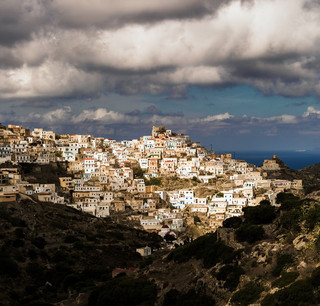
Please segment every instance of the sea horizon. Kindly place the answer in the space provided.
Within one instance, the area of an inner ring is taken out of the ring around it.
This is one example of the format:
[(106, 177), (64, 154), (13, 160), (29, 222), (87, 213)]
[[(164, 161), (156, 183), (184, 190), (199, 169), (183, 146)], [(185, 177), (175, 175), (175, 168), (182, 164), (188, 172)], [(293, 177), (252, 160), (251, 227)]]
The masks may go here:
[(225, 153), (231, 153), (233, 158), (239, 160), (244, 160), (249, 163), (260, 167), (265, 159), (271, 159), (275, 155), (285, 163), (290, 169), (298, 170), (314, 164), (320, 163), (320, 151), (302, 150), (235, 150), (231, 151), (229, 150), (221, 151), (219, 150), (218, 154)]

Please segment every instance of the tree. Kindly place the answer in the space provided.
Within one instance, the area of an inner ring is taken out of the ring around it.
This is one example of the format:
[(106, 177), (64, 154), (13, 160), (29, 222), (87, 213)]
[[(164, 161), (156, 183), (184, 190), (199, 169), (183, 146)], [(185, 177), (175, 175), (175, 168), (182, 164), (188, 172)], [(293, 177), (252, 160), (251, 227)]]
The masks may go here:
[(244, 216), (246, 222), (254, 224), (268, 224), (272, 222), (275, 218), (276, 216), (275, 211), (275, 207), (268, 204), (262, 204), (257, 206), (251, 207), (247, 207), (243, 208)]
[(230, 217), (232, 218), (225, 219), (223, 222), (223, 227), (227, 228), (231, 228), (235, 229), (240, 227), (242, 223), (242, 219), (239, 217)]
[(137, 166), (138, 167), (133, 167), (132, 170), (133, 170), (133, 174), (134, 178), (140, 178), (140, 179), (144, 178), (144, 174), (145, 172), (141, 167)]
[(253, 243), (260, 240), (264, 238), (265, 233), (263, 227), (259, 225), (242, 224), (235, 232), (236, 238), (239, 242), (245, 242)]

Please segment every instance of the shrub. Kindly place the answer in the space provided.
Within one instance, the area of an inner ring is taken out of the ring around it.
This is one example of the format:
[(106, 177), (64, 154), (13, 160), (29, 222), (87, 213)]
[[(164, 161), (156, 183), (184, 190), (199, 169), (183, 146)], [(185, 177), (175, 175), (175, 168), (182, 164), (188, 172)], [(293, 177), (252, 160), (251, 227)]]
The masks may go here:
[(299, 221), (300, 223), (302, 212), (297, 209), (292, 210), (283, 212), (280, 218), (280, 224), (283, 229), (292, 231), (296, 233), (300, 231), (301, 229), (299, 225)]
[(243, 208), (244, 215), (245, 221), (254, 224), (268, 224), (272, 222), (275, 218), (276, 216), (275, 211), (275, 207), (268, 204), (264, 204), (252, 207), (247, 207)]
[(30, 249), (28, 252), (28, 257), (32, 260), (34, 260), (38, 258), (38, 254), (37, 253), (34, 249)]
[(198, 216), (194, 216), (194, 224), (202, 222), (201, 221), (201, 220)]
[(196, 176), (193, 176), (192, 179), (193, 182), (197, 183), (201, 183), (201, 179), (200, 181)]
[(281, 204), (280, 210), (286, 210), (286, 211), (299, 208), (300, 207), (302, 203), (299, 198), (290, 193), (280, 193), (277, 195), (276, 202), (279, 204)]
[(93, 291), (89, 297), (88, 305), (91, 306), (114, 305), (119, 305), (123, 306), (132, 305), (153, 305), (156, 299), (157, 293), (155, 286), (147, 281), (140, 279), (135, 279), (128, 277), (118, 277), (108, 281), (107, 281), (103, 287), (97, 290)]
[(64, 242), (70, 244), (74, 243), (79, 241), (80, 240), (76, 237), (71, 235), (69, 235), (65, 237)]
[(43, 249), (47, 243), (45, 239), (42, 237), (35, 237), (37, 238), (33, 238), (31, 241), (31, 243), (35, 246), (40, 249)]
[(107, 233), (109, 234), (109, 235), (114, 238), (118, 240), (124, 240), (124, 234), (121, 232), (115, 231), (111, 231)]
[(17, 238), (20, 239), (24, 238), (25, 236), (25, 235), (22, 228), (18, 228), (16, 229), (15, 229), (14, 233)]
[(311, 277), (311, 279), (312, 285), (316, 288), (318, 288), (320, 285), (320, 267), (317, 267), (317, 268), (313, 270)]
[(19, 227), (25, 227), (27, 226), (25, 221), (19, 218), (11, 216), (11, 214), (7, 211), (3, 209), (0, 209), (0, 218), (5, 220), (10, 223), (11, 223), (12, 226)]
[(306, 213), (305, 222), (305, 227), (309, 230), (313, 230), (315, 227), (320, 221), (320, 206), (318, 205), (317, 205), (313, 207), (309, 209), (310, 210)]
[(233, 228), (235, 229), (240, 227), (242, 223), (242, 219), (239, 217), (230, 217), (232, 218), (225, 219), (223, 222), (223, 227), (228, 228)]
[(69, 288), (75, 288), (76, 284), (80, 281), (80, 279), (79, 275), (73, 273), (66, 275), (62, 282), (64, 290), (67, 290)]
[(145, 185), (148, 186), (153, 185), (160, 186), (162, 181), (161, 178), (153, 177), (148, 180), (145, 180)]
[(26, 268), (26, 270), (27, 274), (33, 278), (38, 279), (43, 277), (44, 273), (44, 267), (42, 266), (37, 263), (29, 263)]
[(280, 288), (284, 287), (293, 282), (294, 282), (299, 275), (299, 273), (297, 272), (282, 272), (280, 278), (272, 282), (272, 287), (276, 287)]
[(262, 306), (281, 305), (299, 306), (300, 305), (317, 305), (317, 300), (314, 294), (310, 279), (302, 279), (304, 280), (299, 280), (294, 283), (288, 287), (278, 291), (274, 294), (268, 294), (263, 300), (261, 304)]
[(275, 267), (272, 271), (272, 274), (275, 276), (279, 276), (283, 270), (287, 268), (294, 263), (294, 256), (291, 254), (278, 254), (277, 258), (277, 262)]
[(16, 262), (9, 258), (5, 257), (0, 257), (0, 275), (5, 275), (9, 277), (13, 277), (14, 278), (18, 276), (20, 272), (19, 271), (18, 264), (17, 266)]
[(270, 201), (268, 200), (262, 200), (262, 202), (261, 200), (259, 204), (262, 205), (271, 205)]
[(132, 170), (133, 170), (133, 174), (134, 178), (138, 178), (142, 179), (144, 178), (144, 174), (145, 172), (141, 167), (137, 166), (138, 167), (133, 167)]
[(281, 204), (284, 202), (289, 201), (293, 201), (297, 199), (297, 197), (295, 197), (292, 193), (280, 192), (279, 194), (278, 192), (276, 199), (276, 203)]
[(208, 306), (215, 305), (215, 301), (210, 297), (205, 295), (200, 295), (195, 292), (196, 291), (192, 289), (185, 293), (181, 293), (175, 289), (173, 289), (166, 293), (166, 294), (164, 298), (163, 305), (164, 306), (191, 306), (195, 305), (200, 306)]
[(217, 241), (216, 233), (215, 233), (202, 236), (198, 238), (191, 243), (180, 247), (171, 252), (168, 257), (168, 260), (173, 260), (179, 262), (185, 262), (189, 260), (193, 257), (198, 259), (202, 259), (205, 267), (209, 268), (213, 266), (219, 262), (228, 263), (232, 262), (237, 256), (239, 252), (235, 252), (231, 247), (224, 245), (221, 241)]
[(231, 302), (237, 305), (247, 305), (251, 304), (255, 302), (259, 299), (260, 295), (260, 294), (263, 290), (263, 288), (257, 284), (253, 282), (250, 282), (246, 284), (244, 288), (238, 291), (234, 294), (233, 295), (231, 299)]
[(244, 272), (244, 271), (241, 267), (237, 266), (229, 265), (224, 265), (219, 271), (216, 276), (218, 280), (224, 280), (225, 282), (224, 286), (232, 291), (235, 290), (239, 283), (240, 276), (245, 273)]
[(23, 247), (25, 243), (24, 240), (20, 239), (17, 239), (13, 241), (12, 246), (16, 248), (18, 248)]
[(260, 240), (264, 238), (265, 234), (263, 227), (259, 225), (242, 224), (235, 232), (236, 238), (239, 242), (246, 242), (253, 243)]

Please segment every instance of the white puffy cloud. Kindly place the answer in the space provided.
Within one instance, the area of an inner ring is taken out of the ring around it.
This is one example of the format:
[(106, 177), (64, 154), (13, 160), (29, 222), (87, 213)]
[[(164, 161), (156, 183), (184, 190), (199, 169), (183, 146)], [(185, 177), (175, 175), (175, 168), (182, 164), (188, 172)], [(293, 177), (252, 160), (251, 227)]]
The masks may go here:
[(298, 123), (298, 120), (297, 116), (284, 114), (279, 116), (275, 116), (264, 118), (257, 118), (259, 121), (264, 122), (276, 122), (280, 124), (291, 124)]
[(307, 110), (303, 115), (303, 117), (308, 117), (314, 115), (318, 116), (319, 118), (320, 116), (320, 110), (316, 110), (313, 106), (309, 106), (307, 109)]
[(137, 118), (136, 118), (132, 116), (128, 116), (111, 110), (109, 112), (107, 109), (103, 108), (98, 108), (100, 109), (92, 110), (84, 110), (78, 115), (72, 117), (72, 122), (76, 124), (77, 123), (81, 123), (85, 121), (102, 122), (106, 124), (123, 123), (133, 123), (137, 122)]
[[(87, 124), (92, 127), (102, 125), (111, 127), (118, 124), (125, 126), (131, 126), (135, 125), (150, 126), (154, 124), (161, 124), (170, 127), (176, 127), (188, 129), (200, 129), (204, 131), (212, 129), (227, 128), (225, 127), (235, 128), (242, 134), (249, 133), (252, 127), (262, 127), (297, 126), (304, 124), (312, 124), (319, 122), (318, 118), (320, 115), (320, 110), (317, 110), (313, 107), (308, 107), (306, 112), (298, 116), (285, 114), (277, 116), (263, 117), (247, 116), (249, 115), (237, 116), (227, 113), (215, 114), (204, 117), (186, 117), (181, 113), (163, 113), (153, 106), (148, 108), (144, 111), (135, 111), (130, 114), (126, 114), (105, 108), (89, 109), (85, 109), (80, 112), (76, 109), (69, 106), (65, 106), (46, 112), (33, 112), (25, 116), (17, 115), (12, 117), (14, 121), (25, 123), (31, 123), (36, 122), (45, 126), (62, 126)], [(2, 117), (6, 123), (8, 118)]]

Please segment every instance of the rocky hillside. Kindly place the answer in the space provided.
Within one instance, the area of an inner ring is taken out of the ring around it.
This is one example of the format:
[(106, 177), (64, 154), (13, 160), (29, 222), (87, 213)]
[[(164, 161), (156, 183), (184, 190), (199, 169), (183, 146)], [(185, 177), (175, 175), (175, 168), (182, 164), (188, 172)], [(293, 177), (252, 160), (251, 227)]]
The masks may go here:
[[(162, 240), (156, 235), (114, 223), (110, 220), (102, 220), (61, 205), (33, 203), (23, 199), (19, 203), (1, 204), (0, 213), (0, 300), (3, 305), (141, 305), (248, 305), (254, 303), (265, 305), (316, 305), (320, 303), (320, 297), (318, 289), (320, 285), (320, 237), (320, 203), (312, 199), (301, 199), (289, 193), (280, 193), (277, 199), (279, 207), (272, 206), (266, 201), (255, 207), (244, 208), (244, 218), (235, 217), (225, 220), (224, 226), (214, 233), (210, 233), (182, 246), (177, 246), (171, 251), (166, 249), (157, 251), (150, 257), (143, 259), (135, 251), (137, 247), (148, 245), (158, 249)], [(119, 276), (111, 277), (115, 268), (127, 268), (127, 270), (118, 270)]]
[(304, 169), (296, 170), (290, 169), (281, 159), (277, 158), (275, 159), (280, 166), (280, 170), (271, 171), (267, 171), (267, 179), (281, 179), (290, 180), (299, 179), (303, 180), (304, 192), (308, 194), (315, 191), (320, 189), (320, 163), (303, 168)]
[(186, 297), (192, 295), (194, 305), (248, 305), (254, 303), (265, 305), (319, 305), (320, 297), (318, 289), (320, 284), (320, 269), (319, 265), (320, 253), (320, 206), (317, 201), (306, 199), (302, 200), (290, 194), (283, 193), (278, 195), (278, 200), (281, 205), (278, 209), (265, 202), (256, 207), (249, 207), (245, 209), (244, 218), (232, 218), (225, 221), (224, 226), (215, 233), (208, 234), (197, 239), (193, 242), (177, 248), (169, 254), (156, 259), (141, 275), (147, 278), (156, 285), (159, 291), (158, 301), (159, 305), (181, 305), (186, 303)]
[[(27, 199), (19, 202), (9, 204), (1, 203), (0, 214), (0, 305), (46, 305), (41, 303), (64, 305), (73, 305), (73, 301), (84, 299), (79, 305), (85, 305), (89, 294), (96, 286), (111, 279), (111, 273), (114, 268), (137, 268), (144, 263), (140, 255), (135, 252), (136, 248), (148, 245), (158, 248), (162, 240), (156, 234), (152, 234), (127, 227), (127, 226), (113, 223), (109, 220), (98, 219), (63, 205), (33, 203)], [(68, 303), (58, 304), (67, 299)]]

